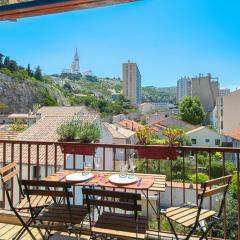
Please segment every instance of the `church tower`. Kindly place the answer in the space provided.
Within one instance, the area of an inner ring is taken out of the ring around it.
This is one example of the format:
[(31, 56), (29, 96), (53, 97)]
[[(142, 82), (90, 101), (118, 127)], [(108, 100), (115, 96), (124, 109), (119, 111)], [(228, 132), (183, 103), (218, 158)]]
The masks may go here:
[(73, 61), (71, 65), (71, 73), (76, 74), (80, 73), (80, 69), (79, 58), (78, 51), (77, 48), (74, 56)]

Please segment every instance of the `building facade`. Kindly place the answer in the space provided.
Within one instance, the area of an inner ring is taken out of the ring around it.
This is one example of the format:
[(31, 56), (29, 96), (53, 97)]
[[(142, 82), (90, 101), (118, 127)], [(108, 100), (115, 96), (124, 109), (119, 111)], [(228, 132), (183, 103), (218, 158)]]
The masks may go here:
[(214, 130), (207, 127), (201, 126), (201, 127), (194, 129), (190, 131), (186, 132), (186, 134), (191, 140), (193, 146), (213, 147), (216, 147), (221, 146), (222, 142), (226, 142), (226, 137), (223, 135)]
[(171, 87), (166, 87), (158, 88), (158, 91), (161, 92), (171, 94), (177, 94), (177, 87), (175, 86), (169, 86)]
[(212, 78), (211, 74), (206, 75), (208, 76), (203, 76), (201, 73), (199, 76), (192, 78), (192, 96), (198, 96), (206, 113), (207, 112), (210, 119), (210, 115), (214, 109), (215, 105), (216, 107), (216, 102), (217, 98), (219, 95), (219, 83), (217, 79), (216, 78)]
[(219, 92), (219, 96), (224, 96), (230, 93), (231, 92), (230, 89), (226, 88), (222, 89), (220, 89)]
[(136, 63), (131, 63), (129, 60), (128, 63), (124, 63), (123, 66), (122, 70), (123, 78), (123, 93), (125, 97), (131, 101), (131, 103), (136, 105), (141, 103), (141, 75), (138, 67)]
[(240, 90), (237, 90), (227, 95), (218, 97), (217, 102), (217, 115), (218, 129), (220, 133), (222, 133), (226, 131), (230, 131), (234, 129), (240, 128), (240, 104), (239, 106), (240, 98)]
[(187, 96), (191, 96), (192, 94), (191, 87), (192, 89), (192, 82), (191, 78), (187, 77), (184, 77), (180, 78), (177, 82), (177, 100), (180, 101), (181, 101), (183, 97)]

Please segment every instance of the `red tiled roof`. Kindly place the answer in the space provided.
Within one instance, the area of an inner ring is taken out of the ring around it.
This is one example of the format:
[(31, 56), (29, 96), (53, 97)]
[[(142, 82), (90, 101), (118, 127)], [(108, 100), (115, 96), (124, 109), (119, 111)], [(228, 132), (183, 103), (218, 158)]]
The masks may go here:
[[(9, 163), (13, 161), (17, 163), (20, 163), (20, 157), (23, 164), (28, 164), (29, 160), (31, 165), (37, 165), (37, 161), (39, 160), (39, 164), (41, 165), (45, 165), (46, 163), (50, 166), (56, 165), (55, 164), (55, 146), (53, 145), (48, 145), (48, 149), (47, 147), (43, 145), (39, 145), (39, 158), (37, 159), (38, 154), (37, 153), (37, 145), (35, 144), (30, 145), (30, 155), (28, 155), (29, 151), (28, 150), (28, 145), (26, 144), (22, 144), (22, 154), (20, 154), (20, 145), (18, 144), (14, 144), (14, 150), (12, 153), (12, 145), (10, 144), (6, 144), (6, 154), (5, 163)], [(56, 155), (57, 163), (58, 166), (62, 166), (64, 161), (64, 156), (61, 151), (60, 147), (57, 147)], [(3, 156), (3, 145), (0, 145), (0, 156)], [(47, 150), (47, 155), (46, 152), (46, 148)], [(46, 157), (47, 157), (47, 161), (46, 162)], [(2, 163), (3, 159), (1, 159)]]
[(124, 120), (117, 123), (117, 124), (128, 129), (133, 130), (131, 131), (135, 131), (137, 130), (145, 127), (145, 126), (136, 122), (132, 120)]
[(232, 138), (238, 140), (240, 140), (240, 128), (238, 128), (233, 130), (227, 131), (226, 131), (223, 133), (224, 135)]
[(8, 140), (15, 139), (19, 133), (20, 132), (17, 132), (9, 130), (0, 130), (0, 139), (3, 140)]

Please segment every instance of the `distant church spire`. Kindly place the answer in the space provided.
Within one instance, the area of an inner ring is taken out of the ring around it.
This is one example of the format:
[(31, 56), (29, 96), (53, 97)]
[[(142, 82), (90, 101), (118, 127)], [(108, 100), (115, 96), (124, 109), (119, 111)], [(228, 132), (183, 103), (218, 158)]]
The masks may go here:
[(79, 58), (77, 47), (75, 53), (72, 64), (71, 65), (71, 73), (76, 74), (80, 73), (80, 69)]

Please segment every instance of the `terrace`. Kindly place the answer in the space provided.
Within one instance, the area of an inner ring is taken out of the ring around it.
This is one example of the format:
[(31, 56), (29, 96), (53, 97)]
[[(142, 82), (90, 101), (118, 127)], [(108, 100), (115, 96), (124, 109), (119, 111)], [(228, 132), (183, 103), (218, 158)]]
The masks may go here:
[[(190, 166), (191, 174), (196, 175), (196, 179), (200, 178), (199, 172), (202, 172), (201, 163), (201, 154), (205, 154), (207, 161), (209, 178), (213, 179), (213, 170), (211, 166), (214, 161), (213, 157), (216, 152), (221, 153), (222, 172), (221, 176), (227, 175), (228, 171), (227, 167), (229, 159), (235, 158), (237, 163), (234, 171), (239, 173), (239, 158), (240, 148), (226, 148), (222, 147), (214, 148), (192, 147), (174, 147), (179, 153), (178, 160), (164, 159), (139, 159), (136, 172), (146, 173), (151, 175), (158, 174), (167, 175), (165, 191), (160, 191), (159, 188), (164, 186), (153, 185), (153, 188), (146, 191), (141, 194), (147, 197), (149, 201), (142, 199), (142, 203), (143, 207), (142, 214), (147, 217), (149, 222), (147, 234), (147, 239), (156, 239), (162, 237), (162, 239), (175, 239), (164, 216), (160, 216), (160, 231), (158, 231), (156, 213), (159, 209), (163, 209), (168, 207), (181, 205), (189, 201), (193, 203), (197, 203), (197, 197), (200, 190), (200, 183), (192, 184), (187, 175)], [(32, 142), (8, 140), (0, 140), (0, 156), (2, 167), (12, 162), (16, 162), (18, 166), (20, 179), (30, 179), (43, 180), (48, 176), (65, 169), (71, 170), (83, 170), (83, 162), (88, 161), (92, 161), (93, 165), (93, 171), (96, 170), (95, 165), (93, 160), (94, 156), (82, 156), (75, 154), (67, 154), (61, 152), (61, 147), (59, 142)], [(153, 158), (156, 158), (157, 149), (169, 149), (168, 147), (152, 145), (127, 145), (105, 144), (86, 144), (93, 146), (97, 149), (96, 154), (102, 158), (101, 170), (106, 172), (119, 171), (119, 166), (123, 163), (128, 163), (129, 159), (129, 151), (143, 149), (154, 152)], [(218, 225), (217, 228), (210, 233), (209, 239), (240, 239), (239, 230), (239, 225), (240, 215), (237, 214), (240, 204), (239, 194), (234, 198), (228, 193), (226, 203), (224, 207), (222, 224)], [(10, 213), (4, 187), (1, 190), (1, 204), (2, 208), (1, 217), (1, 239), (11, 239), (19, 228), (19, 223), (14, 215)], [(16, 204), (19, 200), (20, 193), (15, 182), (12, 182), (10, 189), (11, 191), (11, 200)], [(218, 204), (218, 197), (209, 197), (204, 204), (206, 208), (215, 209)], [(82, 204), (82, 197), (78, 190), (79, 186), (73, 186), (74, 200), (74, 204)], [(235, 202), (235, 215), (229, 216), (228, 205), (230, 199)], [(64, 143), (65, 146), (71, 146), (72, 150), (78, 147), (85, 147), (86, 145), (75, 143)], [(83, 238), (89, 236), (89, 226), (85, 225)], [(110, 165), (107, 156), (111, 152), (112, 159)], [(35, 228), (33, 230), (37, 237), (40, 237)], [(237, 189), (239, 189), (239, 177), (237, 177)], [(184, 235), (184, 229), (178, 229), (180, 233)], [(118, 159), (119, 154), (123, 155), (122, 161)], [(26, 233), (25, 239), (32, 239)]]
[[(118, 172), (121, 164), (129, 163), (129, 156), (132, 151), (142, 150), (152, 153), (152, 158), (142, 158), (137, 161), (137, 168), (136, 173), (143, 174), (150, 174), (150, 176), (161, 175), (166, 175), (166, 182), (163, 186), (160, 181), (155, 181), (149, 190), (143, 191), (137, 191), (143, 195), (141, 203), (144, 207), (140, 215), (147, 217), (148, 223), (148, 227), (146, 237), (149, 239), (175, 239), (169, 225), (164, 216), (160, 217), (158, 226), (157, 215), (160, 210), (181, 205), (189, 201), (194, 204), (198, 204), (197, 199), (201, 190), (200, 177), (200, 173), (204, 172), (211, 179), (227, 175), (229, 175), (228, 162), (234, 160), (235, 167), (231, 171), (236, 174), (236, 186), (231, 188), (231, 192), (227, 196), (227, 200), (224, 206), (222, 222), (214, 230), (209, 233), (208, 239), (236, 239), (240, 240), (240, 197), (239, 193), (240, 153), (240, 148), (230, 148), (222, 147), (214, 148), (192, 147), (177, 147), (171, 148), (164, 146), (155, 146), (104, 144), (87, 144), (87, 145), (96, 147), (98, 156), (102, 159), (101, 170), (107, 172)], [(0, 144), (0, 163), (2, 167), (14, 162), (17, 164), (20, 179), (37, 180), (43, 182), (45, 178), (57, 172), (65, 170), (77, 171), (83, 170), (83, 166), (86, 161), (92, 161), (93, 165), (92, 171), (96, 171), (96, 166), (94, 166), (94, 155), (90, 156), (62, 153), (61, 148), (61, 143), (57, 142), (53, 142), (14, 140), (4, 140), (1, 137)], [(24, 1), (20, 4), (10, 4), (5, 6), (1, 6), (0, 13), (0, 20), (9, 20), (14, 21), (19, 18), (76, 10), (113, 4), (133, 1), (135, 0), (105, 0), (101, 1), (93, 0), (84, 0), (66, 1), (62, 0), (48, 1)], [(16, 234), (20, 229), (21, 225), (15, 215), (11, 212), (3, 184), (0, 189), (0, 239), (13, 239)], [(10, 190), (10, 199), (14, 206), (20, 200), (20, 192), (16, 181), (12, 180), (8, 189)], [(177, 160), (173, 160), (170, 155), (161, 159), (158, 155), (158, 149), (173, 150), (177, 150), (179, 155)], [(209, 197), (203, 206), (213, 211), (219, 205), (219, 201), (218, 197)], [(83, 204), (82, 196), (79, 192), (79, 186), (73, 186), (73, 204)], [(220, 153), (220, 160), (219, 161), (222, 165), (220, 171), (216, 174), (213, 170), (214, 156), (216, 152)], [(89, 227), (89, 223), (85, 222), (82, 234), (81, 239), (89, 239), (91, 233)], [(60, 239), (67, 235), (67, 239), (76, 239), (75, 235), (68, 236), (67, 232), (58, 232), (56, 228), (55, 232), (63, 236), (55, 235), (50, 239)], [(83, 148), (87, 146), (76, 143), (63, 143), (72, 149)], [(32, 232), (36, 239), (43, 239), (36, 228), (30, 227), (30, 231)], [(176, 230), (181, 234), (182, 238), (186, 237), (184, 228), (180, 228)], [(22, 239), (32, 239), (30, 235), (26, 233), (22, 236)], [(195, 177), (195, 183), (189, 179), (189, 174)], [(195, 236), (190, 239), (199, 239), (199, 236)], [(203, 154), (204, 156), (204, 168), (203, 165)]]

